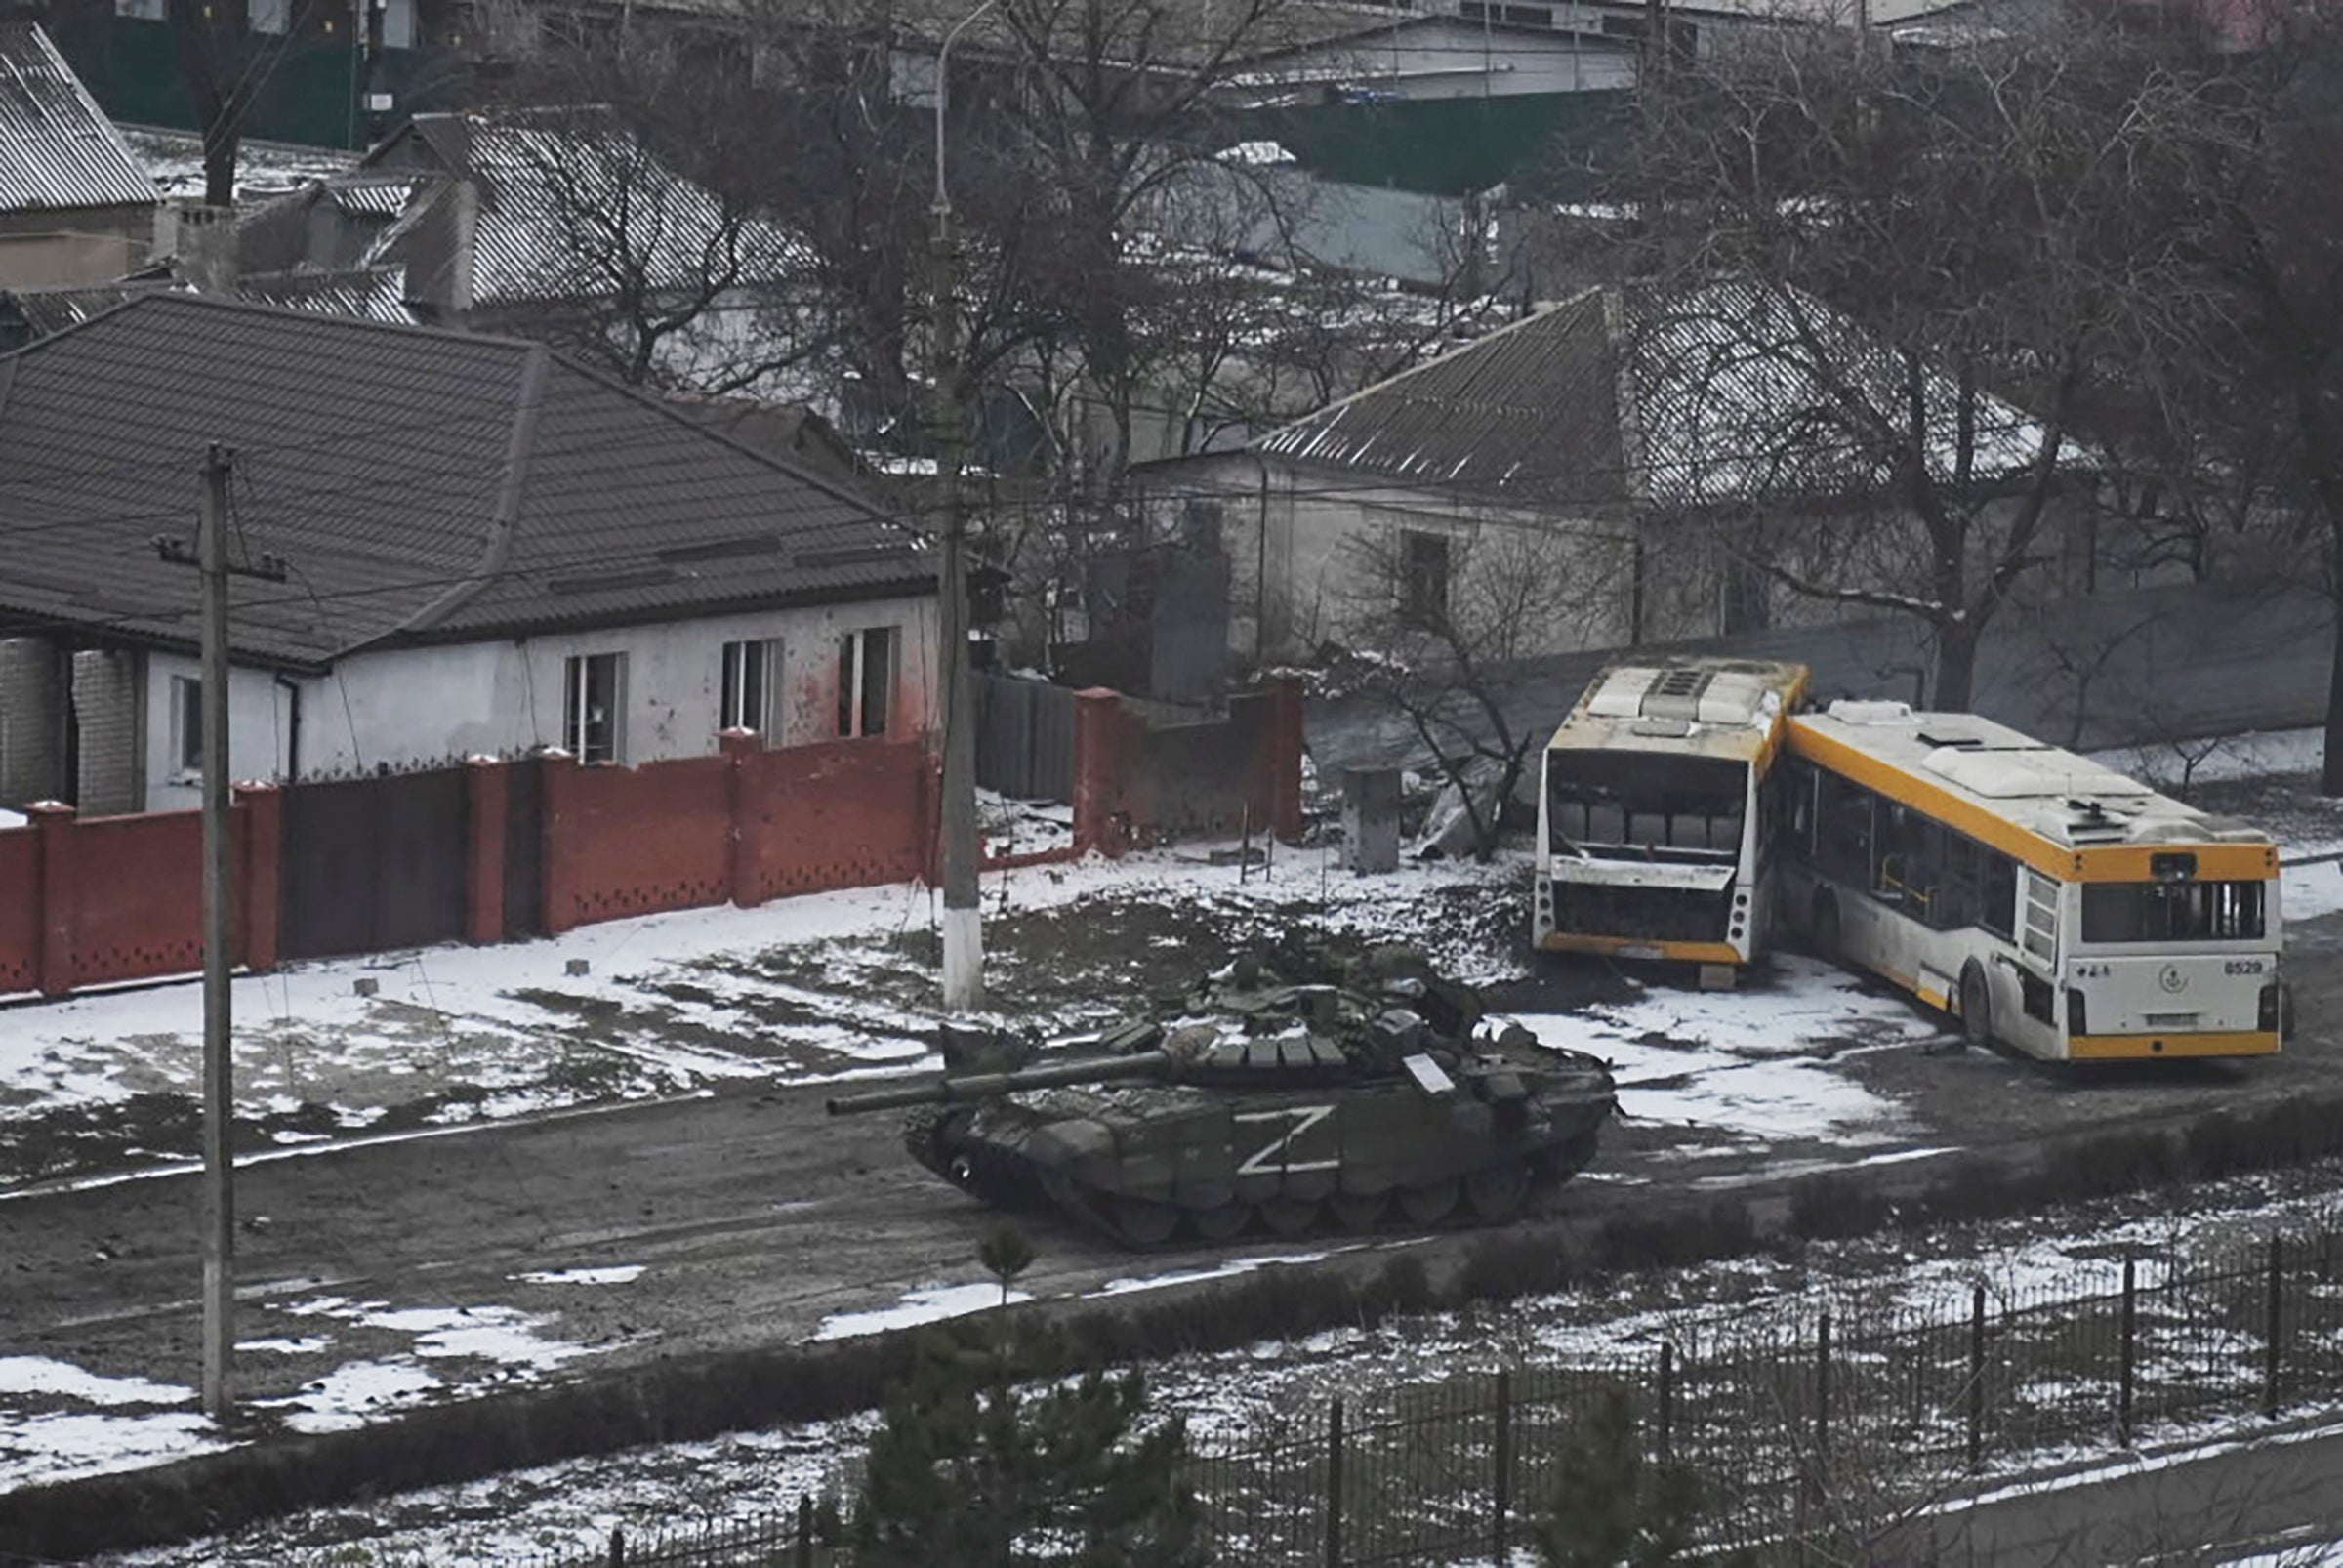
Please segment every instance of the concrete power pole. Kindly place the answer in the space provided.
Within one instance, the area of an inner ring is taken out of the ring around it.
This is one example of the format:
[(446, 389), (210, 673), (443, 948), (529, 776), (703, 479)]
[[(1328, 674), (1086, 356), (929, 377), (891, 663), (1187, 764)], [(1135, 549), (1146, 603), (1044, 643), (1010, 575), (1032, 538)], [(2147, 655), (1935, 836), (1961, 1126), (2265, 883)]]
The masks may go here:
[(232, 840), (229, 830), (228, 578), (233, 574), (284, 581), (283, 563), (266, 555), (258, 565), (229, 566), (226, 550), (227, 491), (233, 454), (215, 442), (204, 460), (199, 549), (192, 555), (175, 539), (155, 541), (164, 560), (197, 567), (201, 575), (201, 718), (204, 929), (203, 1333), (203, 1407), (215, 1421), (226, 1421), (232, 1410), (229, 1377), (233, 1340), (232, 1048), (229, 975), (233, 935)]
[(955, 257), (945, 172), (945, 146), (949, 54), (960, 33), (997, 2), (986, 0), (949, 30), (938, 52), (935, 82), (935, 173), (931, 249), (931, 352), (941, 545), (939, 566), (940, 691), (943, 707), (943, 743), (939, 830), (941, 839), (943, 1004), (948, 1011), (968, 1011), (982, 1005), (984, 995), (976, 849), (973, 690), (968, 659), (968, 605), (966, 560), (966, 514), (960, 489), (965, 443)]

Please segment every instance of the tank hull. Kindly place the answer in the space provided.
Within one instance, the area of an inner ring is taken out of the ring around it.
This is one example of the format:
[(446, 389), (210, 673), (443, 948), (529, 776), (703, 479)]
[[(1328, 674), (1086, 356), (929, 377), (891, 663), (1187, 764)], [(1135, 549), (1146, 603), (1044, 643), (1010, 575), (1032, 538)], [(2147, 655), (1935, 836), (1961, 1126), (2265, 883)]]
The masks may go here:
[(1501, 1222), (1523, 1212), (1538, 1187), (1566, 1179), (1586, 1164), (1615, 1103), (1608, 1065), (1579, 1052), (1541, 1052), (1538, 1062), (1487, 1057), (1457, 1070), (1446, 1093), (1432, 1093), (1405, 1072), (1356, 1081), (1249, 1093), (1177, 1084), (1040, 1089), (917, 1115), (905, 1141), (921, 1163), (990, 1204), (1009, 1209), (1048, 1204), (1132, 1247), (1229, 1239), (1253, 1230), (1284, 1235), (1428, 1226), (1456, 1220)]

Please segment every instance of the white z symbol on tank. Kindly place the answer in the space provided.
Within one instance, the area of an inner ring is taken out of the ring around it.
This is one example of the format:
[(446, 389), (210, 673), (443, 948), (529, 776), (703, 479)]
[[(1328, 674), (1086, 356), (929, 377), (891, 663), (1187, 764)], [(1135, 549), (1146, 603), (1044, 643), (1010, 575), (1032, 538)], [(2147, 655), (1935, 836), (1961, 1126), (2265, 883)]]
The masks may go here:
[(1264, 1175), (1279, 1172), (1329, 1170), (1339, 1166), (1338, 1158), (1299, 1161), (1282, 1158), (1294, 1141), (1333, 1114), (1334, 1105), (1289, 1107), (1270, 1111), (1239, 1113), (1231, 1118), (1236, 1124), (1291, 1122), (1282, 1132), (1237, 1167), (1236, 1175)]

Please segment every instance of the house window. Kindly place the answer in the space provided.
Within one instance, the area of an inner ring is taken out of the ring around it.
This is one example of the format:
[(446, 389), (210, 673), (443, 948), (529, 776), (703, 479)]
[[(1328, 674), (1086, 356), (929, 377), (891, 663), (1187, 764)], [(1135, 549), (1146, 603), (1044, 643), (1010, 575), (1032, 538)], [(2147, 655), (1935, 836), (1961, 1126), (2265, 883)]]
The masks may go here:
[(564, 745), (581, 763), (613, 763), (620, 761), (622, 741), (621, 722), (623, 693), (624, 654), (602, 653), (568, 658), (565, 673)]
[(884, 735), (889, 727), (899, 636), (896, 627), (870, 629), (846, 634), (839, 640), (838, 734), (842, 737)]
[(118, 17), (156, 21), (166, 20), (166, 0), (115, 0), (115, 12)]
[(721, 649), (721, 689), (719, 726), (725, 729), (746, 729), (769, 736), (771, 732), (771, 707), (772, 674), (778, 663), (778, 644), (764, 640), (727, 641)]
[(204, 759), (204, 709), (202, 681), (196, 678), (173, 677), (172, 681), (171, 733), (172, 758), (178, 773), (201, 775)]
[(284, 34), (289, 28), (290, 0), (247, 0), (247, 20), (251, 32), (266, 34)]
[(1400, 609), (1403, 618), (1415, 624), (1431, 625), (1445, 620), (1449, 611), (1450, 553), (1446, 535), (1414, 531), (1402, 532)]
[(381, 40), (383, 48), (406, 50), (415, 46), (415, 17), (414, 0), (377, 0), (383, 12)]

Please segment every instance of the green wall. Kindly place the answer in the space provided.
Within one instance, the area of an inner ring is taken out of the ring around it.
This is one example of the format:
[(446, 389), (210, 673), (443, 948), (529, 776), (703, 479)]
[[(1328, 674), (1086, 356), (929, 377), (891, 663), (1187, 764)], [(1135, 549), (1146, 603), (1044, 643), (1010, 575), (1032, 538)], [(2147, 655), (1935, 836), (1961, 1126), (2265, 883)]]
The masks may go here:
[[(119, 122), (199, 131), (182, 75), (176, 43), (167, 22), (114, 16), (109, 9), (55, 16), (46, 25), (59, 48), (106, 112)], [(363, 147), (371, 142), (366, 115), (353, 115), (353, 53), (347, 30), (300, 37), (289, 43), (245, 118), (243, 133), (251, 138), (332, 147)], [(373, 90), (396, 95), (393, 118), (444, 104), (450, 80), (446, 63), (427, 50), (387, 50), (376, 61)]]
[(1517, 194), (1532, 193), (1567, 200), (1584, 194), (1584, 181), (1572, 175), (1569, 166), (1614, 141), (1625, 125), (1631, 97), (1625, 90), (1319, 105), (1255, 111), (1240, 121), (1244, 138), (1273, 140), (1285, 145), (1310, 172), (1326, 179), (1453, 197), (1509, 182)]

